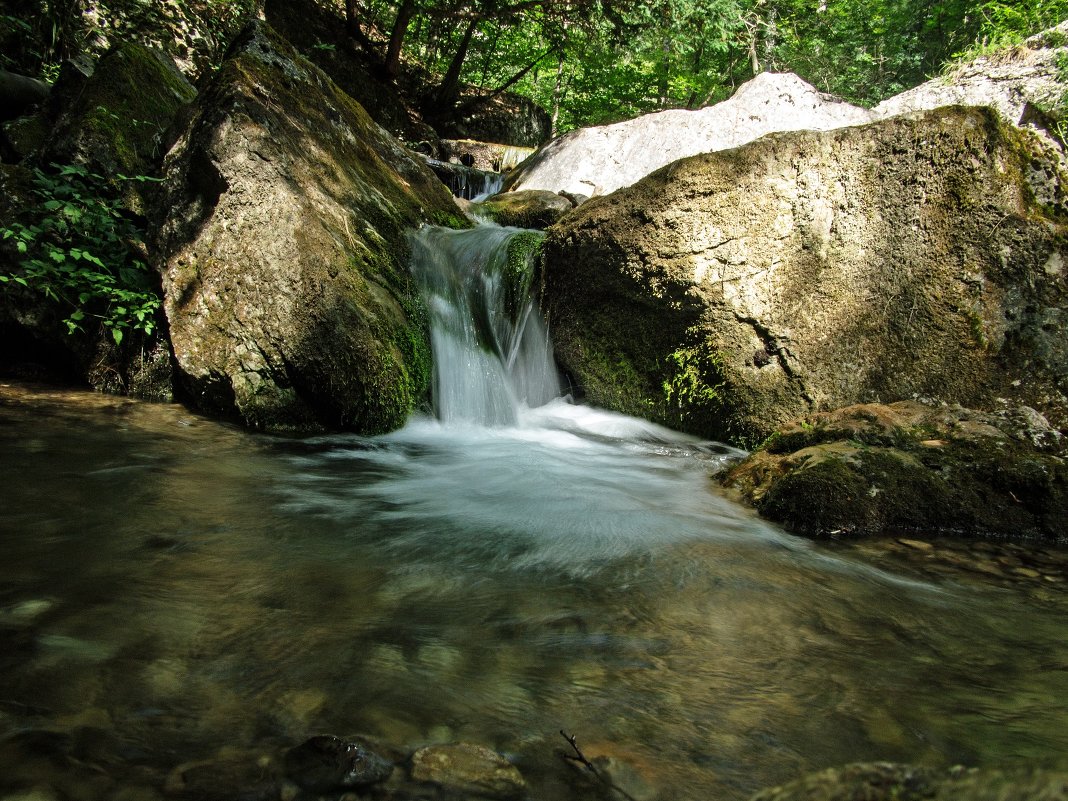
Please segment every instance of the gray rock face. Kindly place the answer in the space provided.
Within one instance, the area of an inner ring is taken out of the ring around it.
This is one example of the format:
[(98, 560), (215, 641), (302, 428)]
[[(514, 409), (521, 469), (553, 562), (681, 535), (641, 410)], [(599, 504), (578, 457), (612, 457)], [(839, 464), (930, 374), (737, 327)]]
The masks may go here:
[(526, 790), (526, 783), (517, 769), (502, 756), (483, 746), (466, 743), (458, 743), (449, 745), (429, 746), (419, 750), (412, 757), (411, 778), (416, 781), (432, 783), (459, 794), (472, 794), (483, 797), (498, 799), (511, 799), (521, 797)]
[(762, 73), (743, 85), (729, 100), (698, 110), (667, 110), (611, 125), (576, 130), (550, 142), (520, 166), (508, 179), (509, 190), (541, 189), (556, 192), (563, 191), (589, 196), (603, 195), (632, 184), (649, 173), (680, 158), (737, 147), (771, 132), (797, 130), (827, 130), (869, 122), (874, 118), (871, 112), (825, 95), (792, 73)]
[(1068, 422), (1068, 285), (1065, 268), (1068, 216), (1058, 154), (1036, 137), (1006, 125), (988, 109), (948, 108), (830, 132), (772, 134), (741, 148), (683, 159), (614, 194), (586, 202), (552, 228), (544, 247), (545, 298), (557, 356), (595, 404), (653, 419), (695, 433), (752, 446), (790, 418), (856, 403), (925, 397), (982, 409), (1004, 404), (1037, 408), (1058, 428)]
[(251, 427), (278, 430), (330, 427), (376, 433), (400, 426), (428, 388), (430, 356), (425, 314), (407, 269), (406, 231), (426, 220), (462, 224), (450, 194), (421, 161), (414, 158), (314, 66), (300, 57), (264, 23), (249, 27), (198, 101), (196, 114), (167, 160), (158, 237), (166, 312), (181, 383), (188, 397), (203, 410), (237, 416)]
[(1058, 63), (1068, 52), (1068, 20), (1058, 26), (1028, 39), (1024, 44), (960, 65), (955, 70), (882, 102), (873, 110), (877, 116), (884, 117), (953, 105), (974, 105), (989, 106), (997, 110), (1004, 120), (1015, 125), (1032, 127), (1049, 135), (1053, 117), (1063, 113), (1064, 83), (1058, 80), (1060, 70)]

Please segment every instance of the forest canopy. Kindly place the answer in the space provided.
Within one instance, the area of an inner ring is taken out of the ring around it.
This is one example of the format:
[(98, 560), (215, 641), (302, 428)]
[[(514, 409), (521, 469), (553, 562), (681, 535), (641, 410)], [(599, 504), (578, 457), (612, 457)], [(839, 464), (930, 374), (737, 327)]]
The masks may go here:
[(822, 90), (868, 106), (928, 79), (958, 59), (994, 47), (1009, 46), (1068, 17), (1068, 0), (821, 0), (468, 0), (461, 2), (346, 0), (347, 19), (354, 34), (381, 50), (391, 71), (398, 71), (402, 62), (415, 63), (443, 78), (441, 100), (450, 101), (457, 80), (489, 90), (505, 86), (536, 101), (552, 113), (556, 131), (619, 120), (662, 108), (696, 108), (728, 97), (738, 85), (764, 70), (795, 72)]
[[(369, 56), (389, 80), (417, 80), (434, 87), (430, 101), (443, 108), (456, 103), (465, 85), (489, 92), (508, 90), (530, 98), (550, 112), (556, 134), (580, 126), (616, 121), (663, 108), (697, 108), (726, 98), (742, 83), (763, 70), (795, 72), (825, 92), (868, 106), (934, 76), (960, 58), (1015, 43), (1068, 17), (1068, 0), (664, 0), (311, 0), (336, 14), (356, 48)], [(55, 76), (58, 62), (78, 49), (74, 16), (81, 14), (82, 0), (20, 0), (35, 13), (0, 15), (0, 27), (6, 30), (1, 67), (46, 77)], [(257, 0), (167, 0), (215, 25), (249, 12)], [(98, 3), (101, 9), (131, 0)]]

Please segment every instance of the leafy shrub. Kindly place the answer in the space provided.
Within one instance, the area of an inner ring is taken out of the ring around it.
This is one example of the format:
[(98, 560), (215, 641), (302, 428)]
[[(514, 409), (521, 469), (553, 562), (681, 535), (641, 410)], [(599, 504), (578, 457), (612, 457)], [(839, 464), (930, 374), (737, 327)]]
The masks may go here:
[[(54, 166), (55, 174), (35, 169), (33, 194), (37, 201), (25, 208), (19, 218), (0, 228), (0, 237), (18, 252), (13, 264), (0, 264), (0, 288), (19, 284), (58, 304), (70, 335), (97, 321), (119, 344), (128, 330), (152, 334), (161, 300), (153, 275), (139, 254), (143, 249), (142, 234), (103, 177), (76, 165)], [(120, 180), (154, 180), (143, 177), (130, 178), (119, 176)]]

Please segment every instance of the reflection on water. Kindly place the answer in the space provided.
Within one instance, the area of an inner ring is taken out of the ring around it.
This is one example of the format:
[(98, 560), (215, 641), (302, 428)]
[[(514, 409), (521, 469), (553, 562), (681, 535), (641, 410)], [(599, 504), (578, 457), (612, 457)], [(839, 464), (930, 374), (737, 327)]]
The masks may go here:
[[(416, 421), (402, 431), (374, 439), (340, 436), (295, 440), (245, 434), (174, 407), (8, 386), (0, 389), (0, 477), (4, 555), (0, 563), (0, 737), (31, 729), (70, 734), (93, 732), (111, 781), (160, 787), (172, 766), (232, 747), (298, 742), (313, 732), (366, 733), (400, 746), (457, 740), (481, 742), (515, 757), (539, 799), (567, 797), (558, 729), (576, 732), (588, 755), (608, 753), (640, 774), (653, 799), (735, 799), (813, 768), (868, 759), (996, 765), (1023, 760), (1052, 766), (1068, 752), (1068, 635), (1062, 586), (971, 580), (964, 571), (933, 573), (876, 555), (861, 556), (789, 537), (714, 493), (707, 476), (730, 452), (630, 419), (557, 403), (522, 415), (516, 426), (494, 430)], [(45, 781), (31, 763), (5, 765), (0, 790), (11, 791)], [(103, 784), (79, 796), (105, 798), (115, 787)]]

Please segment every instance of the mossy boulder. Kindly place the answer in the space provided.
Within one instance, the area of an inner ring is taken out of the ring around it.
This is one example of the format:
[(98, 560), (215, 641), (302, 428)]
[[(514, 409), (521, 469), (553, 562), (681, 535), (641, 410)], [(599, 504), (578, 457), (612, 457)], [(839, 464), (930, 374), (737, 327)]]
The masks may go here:
[(146, 209), (145, 184), (142, 180), (124, 180), (156, 175), (165, 149), (166, 135), (179, 114), (195, 97), (196, 91), (166, 54), (128, 41), (112, 49), (98, 63), (89, 78), (73, 70), (66, 70), (54, 91), (55, 103), (63, 104), (41, 158), (45, 163), (79, 164), (110, 179), (123, 192), (124, 200), (132, 210), (141, 213)]
[(270, 430), (347, 429), (371, 433), (399, 427), (426, 392), (431, 370), (426, 313), (409, 273), (406, 232), (427, 221), (464, 225), (450, 194), (425, 166), (375, 123), (319, 69), (299, 55), (266, 24), (256, 22), (243, 33), (222, 66), (202, 92), (188, 127), (167, 159), (156, 237), (173, 348), (186, 396), (203, 410), (238, 416), (248, 426)]
[(565, 197), (554, 192), (539, 190), (523, 190), (521, 191), (499, 193), (476, 205), (476, 213), (486, 217), (501, 225), (533, 229), (545, 229), (554, 224), (566, 213), (572, 210), (573, 203)]
[(1066, 539), (1062, 524), (1068, 514), (1068, 465), (1063, 458), (1063, 436), (1028, 406), (990, 414), (953, 406), (929, 406), (911, 400), (888, 405), (864, 404), (812, 415), (784, 426), (758, 450), (720, 478), (763, 515), (797, 533), (810, 536), (910, 535), (924, 537), (950, 535), (1033, 538), (1055, 541)]
[(1068, 215), (1060, 156), (1045, 140), (1005, 124), (989, 109), (952, 107), (832, 131), (773, 134), (739, 148), (682, 159), (621, 190), (586, 202), (551, 229), (544, 250), (544, 299), (558, 358), (591, 403), (751, 448), (793, 417), (856, 403), (922, 398), (988, 409), (1001, 402), (1035, 407), (1057, 427), (1068, 423)]

